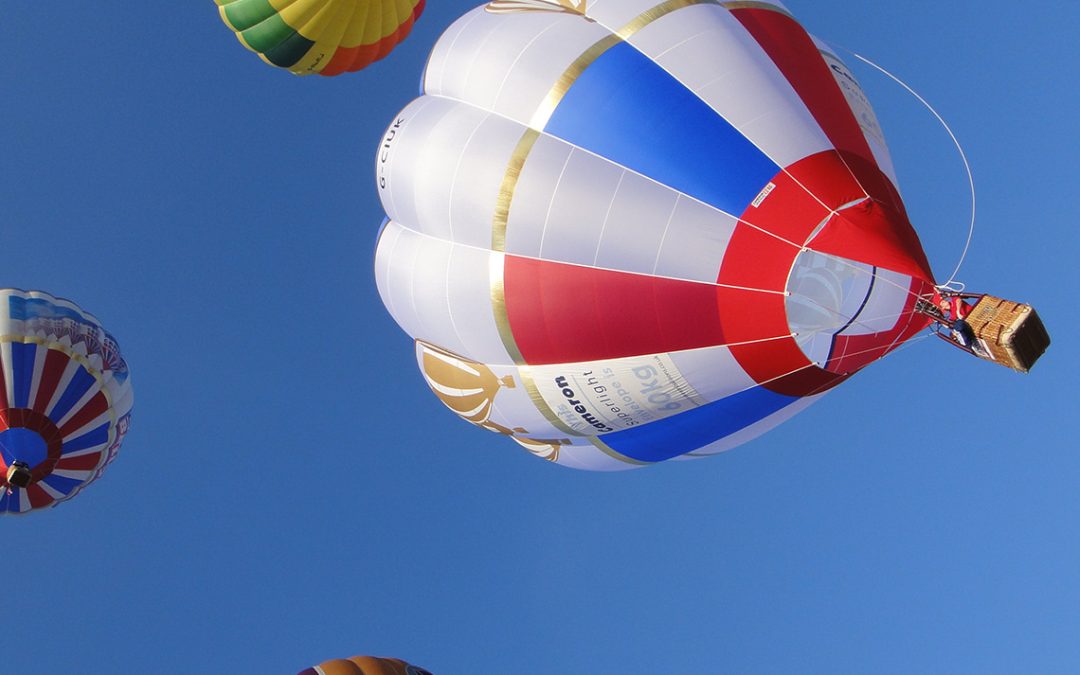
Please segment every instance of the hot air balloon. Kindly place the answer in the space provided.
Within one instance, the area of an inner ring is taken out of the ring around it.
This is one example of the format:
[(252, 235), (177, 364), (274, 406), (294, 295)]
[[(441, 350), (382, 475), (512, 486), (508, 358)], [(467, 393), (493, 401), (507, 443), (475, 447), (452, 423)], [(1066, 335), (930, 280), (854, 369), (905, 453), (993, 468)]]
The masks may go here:
[(268, 63), (300, 75), (316, 73), (329, 76), (358, 70), (384, 57), (408, 35), (415, 21), (423, 11), (426, 0), (215, 0), (225, 24), (234, 31), (241, 42)]
[(298, 675), (432, 675), (429, 671), (413, 666), (398, 659), (363, 656), (355, 656), (348, 659), (335, 659), (301, 671)]
[(133, 397), (129, 370), (115, 339), (103, 329), (98, 320), (72, 303), (42, 292), (5, 289), (0, 290), (0, 366), (4, 386), (0, 390), (0, 513), (19, 514), (57, 504), (73, 497), (85, 486), (96, 479), (115, 458), (129, 426)]
[(607, 471), (712, 455), (754, 438), (795, 414), (866, 365), (886, 355), (942, 317), (932, 314), (943, 294), (906, 212), (881, 127), (857, 79), (828, 45), (809, 35), (781, 3), (676, 0), (495, 0), (460, 17), (435, 45), (422, 79), (422, 94), (393, 119), (378, 149), (375, 166), (378, 191), (387, 215), (377, 245), (375, 273), (380, 296), (397, 323), (415, 339), (418, 362), (428, 384), (445, 404), (469, 422), (509, 436), (538, 456), (572, 467)]

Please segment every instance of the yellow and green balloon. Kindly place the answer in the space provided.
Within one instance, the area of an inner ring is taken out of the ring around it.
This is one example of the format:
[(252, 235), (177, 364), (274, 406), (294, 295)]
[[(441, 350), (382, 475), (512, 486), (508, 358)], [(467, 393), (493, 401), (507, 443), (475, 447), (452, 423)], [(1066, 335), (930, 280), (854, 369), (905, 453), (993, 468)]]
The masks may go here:
[(222, 20), (234, 31), (241, 42), (268, 63), (300, 75), (316, 73), (329, 76), (358, 70), (384, 57), (406, 37), (425, 6), (425, 0), (216, 0)]

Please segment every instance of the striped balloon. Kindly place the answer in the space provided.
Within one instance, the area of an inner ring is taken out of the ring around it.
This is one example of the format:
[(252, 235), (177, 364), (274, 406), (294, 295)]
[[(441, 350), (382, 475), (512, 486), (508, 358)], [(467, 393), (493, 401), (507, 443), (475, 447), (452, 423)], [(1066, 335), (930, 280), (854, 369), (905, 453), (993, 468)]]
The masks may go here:
[(4, 385), (0, 389), (0, 513), (22, 513), (64, 502), (100, 476), (107, 465), (115, 458), (129, 426), (133, 399), (130, 374), (115, 339), (102, 328), (98, 320), (72, 303), (38, 291), (0, 290), (0, 369)]
[(779, 2), (723, 2), (712, 0), (496, 0), (465, 15), (449, 28), (430, 56), (419, 97), (391, 122), (376, 156), (377, 187), (388, 217), (380, 234), (374, 268), (381, 297), (394, 318), (416, 340), (417, 360), (428, 384), (446, 405), (472, 423), (511, 437), (535, 454), (567, 466), (605, 470), (711, 455), (747, 441), (800, 411), (826, 391), (927, 327), (915, 300), (935, 295), (931, 268), (905, 212), (884, 138), (872, 108), (852, 74), (828, 46), (812, 38)]
[(316, 73), (329, 76), (358, 70), (384, 57), (408, 35), (415, 21), (424, 9), (425, 0), (216, 0), (222, 20), (234, 31), (241, 42), (268, 63), (300, 75)]
[(355, 656), (348, 659), (334, 659), (301, 671), (298, 675), (432, 675), (429, 671), (408, 664), (398, 659), (363, 656)]

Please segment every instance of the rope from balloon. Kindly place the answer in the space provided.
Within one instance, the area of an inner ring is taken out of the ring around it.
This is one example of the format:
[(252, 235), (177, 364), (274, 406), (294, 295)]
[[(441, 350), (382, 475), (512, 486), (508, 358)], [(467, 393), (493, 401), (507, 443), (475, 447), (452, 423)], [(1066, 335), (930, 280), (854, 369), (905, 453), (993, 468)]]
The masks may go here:
[[(976, 215), (976, 195), (973, 176), (966, 154), (952, 130), (939, 113), (911, 87), (883, 67), (852, 51), (841, 47), (844, 51), (887, 76), (906, 90), (931, 112), (949, 135), (963, 162), (970, 188), (971, 214), (967, 237), (958, 263), (947, 281), (934, 286), (941, 296), (977, 299), (966, 320), (975, 339), (971, 345), (961, 344), (945, 335), (946, 326), (937, 319), (931, 326), (931, 333), (978, 357), (1023, 372), (1027, 373), (1049, 346), (1050, 338), (1040, 318), (1030, 305), (1010, 301), (993, 296), (964, 293), (966, 285), (956, 280), (973, 238)], [(927, 315), (934, 317), (934, 313), (923, 311)], [(919, 299), (925, 306), (926, 299)]]
[(881, 66), (867, 58), (849, 49), (830, 43), (834, 47), (849, 54), (860, 61), (872, 67), (888, 77), (903, 88), (920, 102), (926, 109), (930, 111), (948, 134), (958, 152), (963, 163), (969, 184), (971, 205), (971, 213), (967, 237), (959, 260), (953, 272), (947, 281), (937, 286), (938, 289), (954, 292), (962, 292), (965, 287), (963, 283), (956, 281), (956, 277), (960, 270), (968, 252), (973, 238), (976, 216), (976, 191), (972, 171), (966, 154), (956, 136), (949, 125), (930, 103), (905, 82), (895, 75)]

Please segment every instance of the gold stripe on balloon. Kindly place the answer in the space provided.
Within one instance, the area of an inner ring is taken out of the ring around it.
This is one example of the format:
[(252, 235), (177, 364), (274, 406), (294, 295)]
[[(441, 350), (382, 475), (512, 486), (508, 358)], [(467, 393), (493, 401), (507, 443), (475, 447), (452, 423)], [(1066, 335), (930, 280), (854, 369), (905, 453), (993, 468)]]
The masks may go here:
[(494, 318), (501, 339), (511, 359), (518, 365), (523, 365), (525, 362), (515, 341), (509, 322), (505, 297), (504, 276), (505, 254), (498, 252), (493, 252), (490, 259), (489, 269), (491, 288), (491, 296)]
[(719, 0), (669, 0), (639, 14), (616, 33), (625, 40), (656, 20), (672, 12), (691, 6), (703, 4), (720, 4)]
[(505, 252), (506, 232), (510, 207), (525, 161), (540, 135), (539, 131), (529, 128), (524, 134), (513, 151), (498, 193), (493, 220), (492, 241), (492, 251)]

